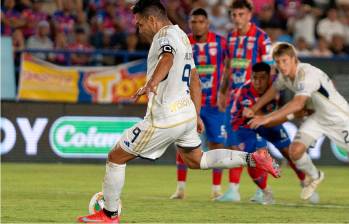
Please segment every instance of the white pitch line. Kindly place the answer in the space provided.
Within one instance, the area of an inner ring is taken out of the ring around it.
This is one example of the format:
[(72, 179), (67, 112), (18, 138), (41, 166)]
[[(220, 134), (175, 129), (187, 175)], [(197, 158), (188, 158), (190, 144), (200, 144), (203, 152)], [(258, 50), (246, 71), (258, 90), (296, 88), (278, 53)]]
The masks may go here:
[(307, 203), (309, 204), (299, 203), (300, 204), (295, 203), (277, 202), (273, 204), (276, 205), (286, 206), (293, 207), (304, 207), (321, 208), (333, 208), (344, 209), (348, 209), (349, 207), (349, 205), (340, 205), (328, 204), (324, 204), (318, 203), (320, 204), (315, 204)]

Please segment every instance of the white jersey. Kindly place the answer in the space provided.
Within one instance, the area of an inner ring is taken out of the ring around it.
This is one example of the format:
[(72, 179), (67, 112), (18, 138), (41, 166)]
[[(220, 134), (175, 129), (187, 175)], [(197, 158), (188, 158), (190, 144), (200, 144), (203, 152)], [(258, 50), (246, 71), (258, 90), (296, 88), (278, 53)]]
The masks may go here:
[(170, 25), (164, 27), (158, 31), (154, 37), (149, 52), (147, 62), (147, 80), (150, 79), (163, 53), (168, 52), (172, 53), (174, 57), (173, 64), (168, 74), (163, 81), (161, 81), (157, 87), (155, 96), (152, 92), (148, 97), (149, 97), (147, 112), (145, 118), (151, 120), (154, 127), (162, 128), (166, 128), (175, 126), (196, 118), (196, 112), (195, 107), (191, 99), (189, 89), (189, 84), (191, 69), (195, 68), (194, 61), (192, 55), (192, 50), (191, 45), (187, 36), (177, 25)]
[(280, 73), (273, 85), (276, 89), (280, 90), (287, 88), (297, 95), (304, 95), (309, 97), (306, 106), (309, 109), (316, 110), (312, 117), (318, 122), (325, 125), (335, 125), (339, 122), (349, 122), (349, 106), (347, 101), (338, 92), (335, 88), (330, 78), (321, 70), (307, 63), (298, 63), (297, 70), (294, 82)]

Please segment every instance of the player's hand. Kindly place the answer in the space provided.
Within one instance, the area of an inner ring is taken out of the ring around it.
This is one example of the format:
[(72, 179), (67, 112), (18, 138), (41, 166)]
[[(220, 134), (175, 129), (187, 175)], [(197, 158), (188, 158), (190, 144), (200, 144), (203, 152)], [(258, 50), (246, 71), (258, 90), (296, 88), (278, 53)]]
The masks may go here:
[(267, 116), (263, 116), (257, 115), (253, 117), (248, 123), (248, 124), (252, 129), (256, 129), (261, 126), (268, 124), (271, 120), (271, 118)]
[(145, 95), (149, 95), (150, 92), (154, 93), (156, 96), (156, 87), (151, 85), (150, 82), (147, 82), (147, 84), (141, 88), (137, 90), (137, 91), (132, 98), (133, 98), (135, 102), (137, 102), (141, 96), (147, 94)]
[(200, 135), (201, 134), (203, 133), (205, 129), (204, 124), (201, 118), (198, 116), (197, 121), (197, 131)]
[(314, 113), (314, 110), (306, 109), (302, 109), (304, 110), (301, 110), (297, 112), (294, 113), (295, 118), (299, 119), (305, 117), (309, 116)]
[(222, 93), (219, 90), (218, 95), (217, 105), (219, 110), (219, 111), (224, 112), (225, 112), (226, 108), (226, 95)]
[(252, 118), (255, 114), (255, 113), (251, 108), (245, 107), (244, 108), (242, 113), (243, 117), (250, 118)]

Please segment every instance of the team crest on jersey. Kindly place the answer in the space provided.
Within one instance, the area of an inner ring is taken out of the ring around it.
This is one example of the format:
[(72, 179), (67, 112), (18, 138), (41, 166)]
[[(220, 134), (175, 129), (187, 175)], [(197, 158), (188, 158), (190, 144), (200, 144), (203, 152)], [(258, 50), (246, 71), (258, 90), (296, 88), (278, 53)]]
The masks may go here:
[(210, 48), (209, 50), (209, 54), (213, 56), (215, 56), (217, 53), (217, 49), (215, 48)]
[(250, 106), (252, 104), (250, 100), (248, 99), (244, 100), (240, 103), (245, 106)]
[(247, 47), (249, 50), (253, 49), (254, 45), (254, 42), (249, 42), (247, 45)]

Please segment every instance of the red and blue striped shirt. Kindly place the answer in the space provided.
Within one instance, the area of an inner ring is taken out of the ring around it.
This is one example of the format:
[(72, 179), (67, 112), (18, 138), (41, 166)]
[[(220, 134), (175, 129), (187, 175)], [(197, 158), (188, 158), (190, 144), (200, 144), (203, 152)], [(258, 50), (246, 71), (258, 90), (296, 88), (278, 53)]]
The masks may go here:
[[(233, 129), (234, 130), (238, 130), (239, 127), (242, 127), (249, 128), (249, 125), (247, 125), (247, 121), (245, 117), (242, 116), (242, 114), (244, 107), (252, 107), (257, 101), (261, 96), (255, 89), (251, 81), (248, 81), (246, 84), (236, 90), (235, 93), (233, 101), (233, 105), (230, 112), (231, 112), (231, 122)], [(268, 114), (272, 112), (277, 109), (278, 105), (278, 97), (277, 97), (264, 106), (261, 111), (265, 114)]]
[(230, 85), (230, 91), (234, 91), (236, 89), (240, 87), (245, 83), (250, 80), (252, 71), (252, 67), (255, 63), (263, 61), (271, 64), (272, 60), (270, 52), (271, 48), (271, 43), (270, 39), (266, 33), (255, 25), (256, 24), (251, 23), (248, 31), (246, 35), (242, 35), (237, 31), (230, 32), (227, 39), (231, 69), (232, 76), (231, 76), (229, 81)]
[(226, 41), (225, 38), (219, 35), (212, 32), (208, 32), (207, 41), (202, 43), (195, 40), (192, 34), (188, 35), (193, 51), (193, 55), (198, 74), (199, 74), (202, 88), (202, 106), (217, 107), (217, 101), (218, 93), (223, 72), (224, 68), (224, 61), (228, 54)]

